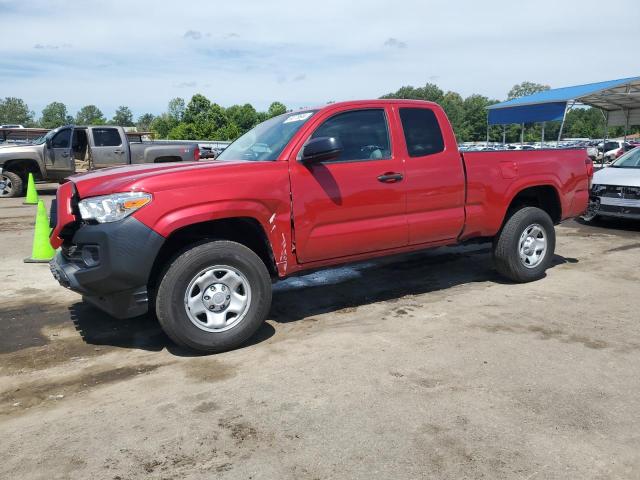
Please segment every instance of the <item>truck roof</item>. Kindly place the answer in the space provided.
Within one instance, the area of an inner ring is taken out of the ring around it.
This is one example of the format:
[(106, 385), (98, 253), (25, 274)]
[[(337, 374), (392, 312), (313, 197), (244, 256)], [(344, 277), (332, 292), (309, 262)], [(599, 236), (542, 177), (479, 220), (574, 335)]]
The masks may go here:
[(437, 106), (438, 104), (430, 101), (410, 99), (372, 99), (370, 100), (350, 100), (337, 102), (310, 108), (305, 108), (302, 110), (314, 110), (346, 106), (355, 106), (369, 104), (379, 104), (383, 105), (392, 104), (417, 105), (422, 105)]

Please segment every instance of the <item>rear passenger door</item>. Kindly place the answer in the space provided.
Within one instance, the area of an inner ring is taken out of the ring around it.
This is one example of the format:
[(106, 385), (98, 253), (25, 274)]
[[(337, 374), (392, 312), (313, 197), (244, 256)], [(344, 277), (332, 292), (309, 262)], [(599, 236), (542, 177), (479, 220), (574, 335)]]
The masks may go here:
[(405, 162), (406, 181), (407, 215), (410, 245), (443, 241), (456, 238), (463, 229), (465, 217), (465, 178), (462, 160), (455, 138), (443, 110), (438, 107), (431, 108), (427, 106), (403, 106), (399, 103), (397, 112), (403, 133), (403, 144), (400, 149)]
[(300, 163), (300, 155), (304, 144), (300, 144), (289, 161), (295, 228), (296, 254), (300, 263), (315, 262), (405, 246), (407, 242), (407, 231), (403, 180), (404, 172), (402, 161), (394, 155), (392, 147), (392, 130), (388, 124), (392, 111), (375, 103), (370, 109), (365, 105), (357, 109), (346, 107), (314, 119), (314, 127), (303, 143), (313, 138), (324, 137), (333, 137), (340, 141), (343, 147), (340, 157), (334, 160), (308, 164)]
[(125, 141), (121, 136), (119, 129), (112, 127), (91, 127), (90, 143), (92, 164), (94, 168), (101, 168), (126, 164), (128, 163), (128, 158), (127, 154), (128, 150), (127, 145), (124, 144)]

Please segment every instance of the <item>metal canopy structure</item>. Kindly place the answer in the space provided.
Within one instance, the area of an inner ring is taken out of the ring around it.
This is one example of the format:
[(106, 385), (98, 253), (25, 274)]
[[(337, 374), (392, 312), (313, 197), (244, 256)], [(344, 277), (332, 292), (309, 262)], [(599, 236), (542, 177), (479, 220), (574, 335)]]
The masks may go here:
[(598, 108), (603, 111), (607, 126), (625, 126), (625, 135), (629, 125), (640, 125), (640, 76), (607, 81), (548, 90), (488, 106), (488, 125), (497, 125), (518, 124), (533, 123), (551, 121), (562, 121), (558, 140), (559, 142), (567, 112), (576, 105), (583, 105)]

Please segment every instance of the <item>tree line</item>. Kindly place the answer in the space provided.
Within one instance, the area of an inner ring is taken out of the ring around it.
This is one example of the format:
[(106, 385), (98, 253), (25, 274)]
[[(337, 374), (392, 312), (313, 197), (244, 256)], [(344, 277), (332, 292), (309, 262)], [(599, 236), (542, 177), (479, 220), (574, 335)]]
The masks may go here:
[[(127, 127), (137, 127), (138, 131), (152, 131), (156, 138), (199, 140), (233, 140), (260, 122), (288, 111), (287, 107), (280, 102), (272, 102), (267, 111), (259, 112), (250, 103), (223, 107), (201, 94), (196, 94), (187, 102), (179, 97), (169, 100), (166, 111), (158, 115), (144, 113), (135, 119), (129, 107), (120, 105), (111, 119), (107, 119), (101, 110), (95, 105), (84, 105), (74, 116), (70, 115), (65, 103), (55, 101), (46, 106), (38, 118), (22, 99), (14, 97), (0, 98), (0, 124), (19, 124), (29, 127), (55, 128), (67, 124), (92, 125), (109, 124)], [(451, 122), (458, 141), (481, 141), (487, 138), (487, 114), (486, 107), (499, 101), (479, 94), (474, 94), (464, 98), (457, 92), (443, 90), (435, 84), (428, 83), (421, 87), (405, 86), (380, 98), (418, 99), (436, 102), (444, 108)], [(601, 138), (604, 134), (604, 117), (597, 108), (576, 108), (567, 113), (563, 136)], [(508, 93), (507, 98), (511, 99), (549, 89), (549, 86), (528, 82), (523, 82), (514, 86)], [(524, 141), (538, 141), (541, 136), (541, 124), (525, 124)], [(516, 142), (520, 140), (521, 129), (520, 125), (507, 125), (505, 131), (507, 142)], [(557, 138), (561, 122), (547, 122), (545, 126), (545, 139), (550, 140)], [(491, 141), (501, 141), (503, 137), (503, 126), (490, 126), (489, 135)], [(620, 136), (624, 133), (621, 127), (609, 128), (609, 136)], [(638, 126), (629, 132), (640, 131)]]
[(269, 118), (285, 113), (287, 109), (285, 105), (279, 102), (273, 102), (266, 112), (259, 112), (251, 104), (235, 105), (225, 108), (211, 101), (201, 94), (195, 94), (187, 104), (184, 99), (178, 97), (169, 101), (167, 111), (157, 116), (150, 113), (144, 113), (134, 120), (133, 112), (126, 106), (119, 106), (111, 119), (107, 119), (101, 110), (96, 105), (86, 105), (79, 109), (75, 116), (71, 116), (65, 104), (57, 101), (48, 104), (37, 119), (35, 114), (22, 99), (14, 97), (0, 98), (0, 124), (18, 124), (28, 127), (37, 127), (51, 129), (67, 124), (88, 125), (116, 125), (126, 127), (136, 127), (138, 131), (151, 131), (158, 138), (205, 140), (233, 140), (257, 124)]

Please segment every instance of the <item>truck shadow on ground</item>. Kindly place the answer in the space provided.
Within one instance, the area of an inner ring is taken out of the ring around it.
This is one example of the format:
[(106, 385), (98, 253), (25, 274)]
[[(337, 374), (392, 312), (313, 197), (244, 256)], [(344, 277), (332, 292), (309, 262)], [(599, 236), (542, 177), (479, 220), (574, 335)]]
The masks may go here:
[[(173, 355), (185, 357), (193, 357), (205, 355), (178, 346), (162, 331), (156, 318), (151, 315), (146, 315), (128, 319), (117, 319), (86, 303), (78, 302), (69, 307), (70, 317), (76, 330), (84, 342), (91, 345), (136, 349), (151, 351), (160, 351), (165, 349)], [(244, 345), (246, 346), (261, 342), (272, 336), (276, 332), (272, 325), (265, 323), (251, 339)]]
[[(445, 248), (376, 260), (314, 272), (280, 281), (274, 285), (273, 304), (268, 318), (271, 322), (282, 323), (294, 322), (312, 316), (378, 302), (393, 301), (406, 296), (428, 294), (447, 295), (447, 290), (460, 285), (475, 283), (508, 283), (493, 268), (490, 248), (484, 244), (472, 246)], [(157, 351), (167, 348), (170, 353), (180, 356), (197, 356), (193, 352), (177, 347), (161, 330), (156, 319), (149, 315), (126, 320), (118, 320), (85, 303), (76, 303), (70, 307), (73, 322), (85, 343)], [(266, 323), (243, 347), (260, 343), (273, 336), (276, 332), (272, 324)], [(552, 264), (552, 268), (558, 265), (578, 262), (578, 260), (555, 255)]]
[[(434, 293), (441, 296), (447, 296), (447, 290), (464, 284), (485, 283), (512, 284), (493, 269), (491, 249), (487, 244), (437, 249), (409, 254), (322, 271), (284, 280), (275, 285), (270, 319), (280, 323), (286, 323), (329, 312), (381, 302), (392, 302), (403, 297)], [(555, 255), (550, 268), (567, 263), (578, 263), (577, 259)]]

